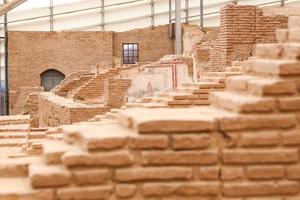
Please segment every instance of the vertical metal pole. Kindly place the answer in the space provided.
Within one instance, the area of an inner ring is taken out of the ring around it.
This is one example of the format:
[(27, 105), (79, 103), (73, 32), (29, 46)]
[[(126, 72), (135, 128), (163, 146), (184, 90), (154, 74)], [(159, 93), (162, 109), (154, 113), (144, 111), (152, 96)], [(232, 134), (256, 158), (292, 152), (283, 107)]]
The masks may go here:
[(203, 4), (203, 0), (200, 0), (200, 26), (203, 27), (204, 25), (204, 16), (203, 9), (204, 11)]
[(173, 34), (171, 33), (173, 32), (172, 29), (172, 0), (169, 0), (169, 38), (171, 39)]
[(50, 8), (49, 6), (50, 12), (50, 31), (54, 31), (54, 19), (53, 15), (54, 5), (53, 0), (50, 0)]
[(281, 0), (281, 6), (283, 7), (285, 4), (285, 0)]
[(185, 0), (185, 21), (188, 25), (189, 21), (189, 0)]
[(182, 34), (181, 25), (181, 0), (175, 0), (175, 10), (176, 26), (176, 32), (175, 30), (176, 34), (175, 42), (176, 46), (175, 44), (176, 49), (176, 53), (177, 55), (181, 55), (182, 51), (181, 34)]
[[(8, 69), (8, 27), (7, 23), (8, 19), (7, 12), (4, 16), (4, 26), (5, 44), (5, 90), (4, 88), (5, 94), (5, 101), (4, 99), (5, 104), (4, 109), (4, 113), (5, 115), (9, 115), (9, 83), (8, 76), (9, 78)], [(4, 3), (8, 3), (8, 1), (6, 0), (4, 0)]]
[(154, 17), (155, 13), (154, 6), (154, 0), (151, 0), (150, 4), (151, 8), (151, 27), (154, 28), (155, 24)]
[(105, 0), (101, 0), (101, 30), (104, 31), (105, 31)]

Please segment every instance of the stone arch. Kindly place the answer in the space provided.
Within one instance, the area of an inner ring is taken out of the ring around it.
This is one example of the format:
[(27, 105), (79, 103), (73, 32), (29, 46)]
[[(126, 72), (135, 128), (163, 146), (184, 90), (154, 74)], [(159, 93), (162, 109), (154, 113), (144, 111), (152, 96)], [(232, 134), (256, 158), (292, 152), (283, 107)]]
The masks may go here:
[(61, 72), (57, 70), (53, 69), (48, 69), (40, 74), (41, 81), (41, 85), (44, 89), (45, 91), (49, 91), (59, 84), (65, 77), (65, 75)]

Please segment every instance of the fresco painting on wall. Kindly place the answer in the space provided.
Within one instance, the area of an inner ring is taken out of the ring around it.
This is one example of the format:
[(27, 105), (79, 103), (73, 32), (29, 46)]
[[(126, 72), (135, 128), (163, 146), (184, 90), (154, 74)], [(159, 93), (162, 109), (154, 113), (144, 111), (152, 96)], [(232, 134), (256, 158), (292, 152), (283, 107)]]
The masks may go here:
[(189, 82), (188, 71), (188, 67), (184, 64), (168, 64), (164, 65), (150, 65), (145, 68), (142, 72), (137, 75), (133, 81), (132, 85), (128, 92), (128, 102), (140, 102), (143, 97), (152, 97), (156, 95), (161, 92), (171, 92), (173, 91), (184, 82)]

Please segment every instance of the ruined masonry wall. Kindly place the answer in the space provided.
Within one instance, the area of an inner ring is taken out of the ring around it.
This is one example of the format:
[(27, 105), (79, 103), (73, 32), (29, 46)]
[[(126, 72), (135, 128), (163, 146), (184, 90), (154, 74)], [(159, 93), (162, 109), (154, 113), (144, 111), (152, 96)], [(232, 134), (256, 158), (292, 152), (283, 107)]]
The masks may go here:
[(129, 88), (131, 85), (132, 80), (130, 79), (107, 79), (105, 83), (105, 101), (107, 105), (111, 108), (120, 108), (124, 103), (125, 97)]
[(90, 106), (74, 102), (71, 100), (57, 96), (51, 93), (41, 93), (39, 96), (38, 114), (39, 122), (40, 127), (48, 126), (52, 127), (61, 125), (66, 124), (71, 124), (76, 122), (87, 121), (97, 115), (103, 114), (108, 111), (108, 108), (101, 106)]
[(211, 48), (210, 57), (211, 59), (212, 71), (224, 71), (225, 67), (230, 66), (232, 61), (238, 60), (243, 60), (253, 55), (254, 47), (255, 43), (269, 43), (276, 42), (275, 29), (287, 28), (287, 16), (264, 16), (262, 9), (252, 6), (237, 5), (229, 4), (221, 9), (221, 24), (219, 37), (215, 43)]

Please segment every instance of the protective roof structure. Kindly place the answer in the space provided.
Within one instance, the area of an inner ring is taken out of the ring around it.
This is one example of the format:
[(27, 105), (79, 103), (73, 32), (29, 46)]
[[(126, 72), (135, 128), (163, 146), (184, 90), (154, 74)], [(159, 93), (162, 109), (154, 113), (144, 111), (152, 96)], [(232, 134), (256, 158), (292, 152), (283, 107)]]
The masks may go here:
[[(41, 31), (58, 30), (56, 31), (69, 30), (96, 31), (102, 30), (115, 31), (124, 31), (138, 28), (149, 27), (153, 24), (156, 25), (169, 24), (169, 0), (27, 0), (27, 1), (8, 13), (8, 24), (9, 30), (37, 31)], [(219, 11), (221, 7), (228, 3), (232, 2), (232, 0), (203, 0), (204, 8), (204, 16), (205, 26), (219, 26)], [(186, 16), (188, 10), (189, 22), (193, 24), (199, 24), (200, 6), (200, 0), (181, 0), (182, 4), (182, 13), (183, 21)], [(280, 5), (280, 0), (239, 0), (239, 4), (256, 5)], [(174, 18), (174, 0), (170, 0), (173, 2), (172, 9)], [(287, 4), (293, 2), (293, 0), (285, 0)]]

